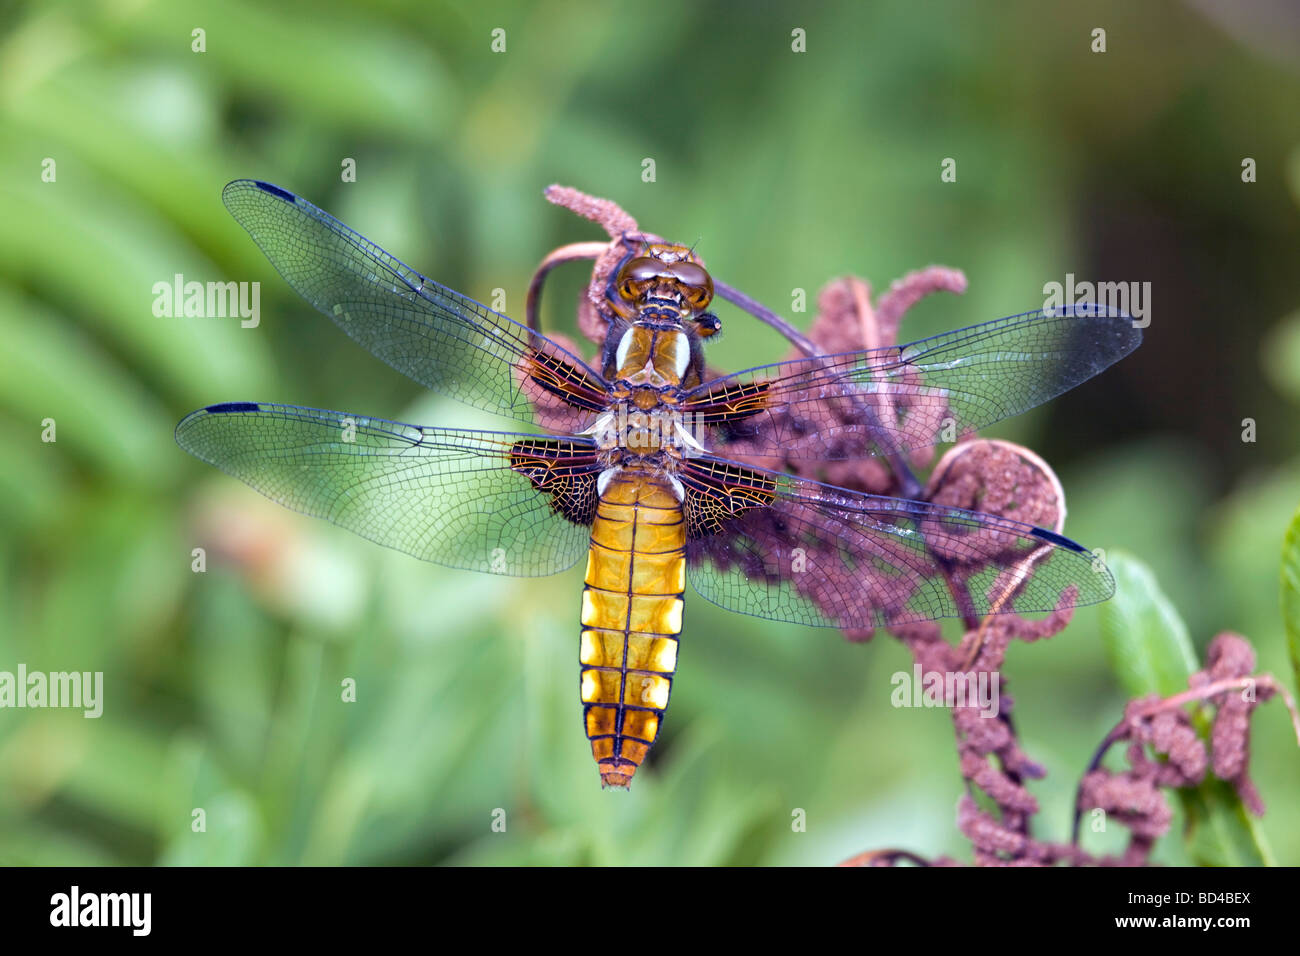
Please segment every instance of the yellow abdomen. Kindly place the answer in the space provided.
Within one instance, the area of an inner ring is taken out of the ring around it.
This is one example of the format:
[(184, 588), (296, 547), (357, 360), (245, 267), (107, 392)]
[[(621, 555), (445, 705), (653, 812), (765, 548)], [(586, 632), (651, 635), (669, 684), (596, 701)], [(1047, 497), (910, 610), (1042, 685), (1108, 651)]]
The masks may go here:
[(682, 507), (666, 477), (631, 468), (617, 470), (601, 493), (592, 529), (581, 616), (581, 692), (586, 730), (604, 785), (626, 787), (657, 736), (670, 692), (682, 622), (686, 533)]

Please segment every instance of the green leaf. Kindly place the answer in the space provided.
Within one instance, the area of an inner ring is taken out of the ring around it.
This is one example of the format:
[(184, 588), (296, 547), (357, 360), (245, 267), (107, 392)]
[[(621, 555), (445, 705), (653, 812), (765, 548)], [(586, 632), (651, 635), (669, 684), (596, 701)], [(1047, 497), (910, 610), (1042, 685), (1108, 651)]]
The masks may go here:
[(1116, 597), (1101, 607), (1101, 630), (1109, 661), (1125, 691), (1134, 697), (1157, 693), (1165, 697), (1187, 690), (1187, 679), (1197, 668), (1196, 658), (1184, 623), (1160, 588), (1149, 568), (1131, 555), (1116, 552), (1107, 559), (1116, 581)]
[(1300, 510), (1296, 511), (1287, 530), (1283, 548), (1281, 568), (1281, 608), (1287, 635), (1289, 653), (1297, 684), (1300, 685)]
[(1272, 866), (1277, 864), (1258, 821), (1246, 808), (1230, 783), (1210, 777), (1198, 787), (1178, 791), (1186, 819), (1185, 841), (1189, 855), (1196, 864), (1204, 866)]
[(1272, 384), (1292, 399), (1300, 395), (1300, 309), (1286, 316), (1269, 331), (1265, 347), (1261, 351), (1261, 363)]
[(254, 799), (241, 790), (223, 790), (203, 797), (204, 827), (195, 833), (189, 825), (191, 819), (188, 814), (178, 820), (160, 857), (159, 864), (165, 866), (247, 866), (257, 862), (257, 849), (263, 837), (263, 830)]

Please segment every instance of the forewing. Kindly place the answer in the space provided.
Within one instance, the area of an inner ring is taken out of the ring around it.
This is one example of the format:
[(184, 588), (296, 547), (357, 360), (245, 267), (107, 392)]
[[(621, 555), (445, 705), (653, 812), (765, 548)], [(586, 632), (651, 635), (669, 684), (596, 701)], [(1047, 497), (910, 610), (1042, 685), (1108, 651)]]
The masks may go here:
[(971, 431), (1035, 407), (1094, 376), (1138, 347), (1142, 333), (1125, 313), (1098, 306), (1071, 306), (1020, 314), (894, 347), (787, 361), (715, 379), (691, 391), (681, 404), (682, 410), (718, 450), (735, 443), (727, 452), (790, 459), (842, 459), (878, 455), (954, 440)]
[(1029, 613), (1103, 601), (1113, 594), (1113, 580), (1099, 558), (1083, 547), (1051, 531), (989, 515), (912, 500), (873, 496), (707, 456), (687, 460), (677, 475), (686, 490), (689, 578), (700, 595), (724, 608), (784, 622), (845, 628), (885, 627), (947, 617), (977, 619), (991, 613)]
[(177, 425), (176, 440), (185, 450), (231, 474), (273, 500), (294, 510), (329, 520), (375, 542), (433, 562), (459, 568), (523, 576), (549, 575), (572, 566), (587, 549), (590, 519), (595, 510), (597, 465), (594, 446), (584, 440), (522, 434), (422, 427), (341, 412), (261, 403), (224, 403), (194, 411)]
[(572, 414), (569, 421), (552, 422), (559, 430), (580, 431), (603, 406), (605, 387), (600, 375), (555, 342), (519, 323), (425, 277), (307, 201), (272, 184), (241, 179), (225, 186), (222, 200), (233, 216), (249, 233), (284, 279), (304, 298), (377, 357), (424, 386), (477, 407), (530, 423), (534, 421), (533, 402), (539, 388), (564, 397)]

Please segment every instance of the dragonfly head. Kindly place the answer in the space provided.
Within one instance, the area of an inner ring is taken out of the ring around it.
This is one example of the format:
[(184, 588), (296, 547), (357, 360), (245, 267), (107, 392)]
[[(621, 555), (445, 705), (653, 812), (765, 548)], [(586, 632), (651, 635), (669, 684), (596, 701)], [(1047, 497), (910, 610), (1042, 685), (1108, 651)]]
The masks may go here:
[[(675, 244), (656, 243), (646, 245), (638, 254), (628, 259), (622, 264), (608, 290), (607, 297), (617, 313), (628, 319), (634, 319), (647, 313), (662, 318), (679, 321), (701, 317), (714, 295), (712, 279), (688, 247)], [(715, 320), (704, 323), (699, 331), (706, 336), (716, 330)]]

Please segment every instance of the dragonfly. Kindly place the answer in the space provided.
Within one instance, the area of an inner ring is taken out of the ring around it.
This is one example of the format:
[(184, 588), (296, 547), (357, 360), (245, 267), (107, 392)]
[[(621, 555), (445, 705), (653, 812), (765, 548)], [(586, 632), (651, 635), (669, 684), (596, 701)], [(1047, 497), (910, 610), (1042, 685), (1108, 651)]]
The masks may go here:
[[(223, 203), (292, 288), (371, 354), (429, 389), (512, 421), (511, 432), (417, 425), (359, 414), (255, 401), (226, 401), (195, 410), (178, 424), (179, 446), (290, 509), (326, 519), (375, 542), (451, 568), (521, 576), (553, 575), (587, 561), (579, 615), (579, 692), (584, 727), (603, 787), (627, 788), (660, 734), (676, 672), (687, 579), (700, 596), (726, 609), (780, 622), (838, 628), (886, 628), (941, 618), (1036, 612), (1103, 601), (1113, 595), (1114, 581), (1097, 555), (1059, 533), (990, 514), (842, 488), (780, 470), (778, 460), (830, 461), (848, 456), (897, 455), (938, 441), (930, 423), (943, 418), (962, 434), (1036, 406), (1097, 374), (1136, 348), (1142, 334), (1124, 314), (1095, 305), (1039, 309), (889, 348), (793, 359), (716, 376), (704, 364), (704, 344), (719, 331), (712, 278), (689, 247), (662, 241), (631, 243), (604, 290), (609, 331), (591, 363), (549, 337), (422, 275), (308, 201), (266, 181), (238, 180), (224, 187)], [(750, 454), (726, 457), (740, 441)]]

